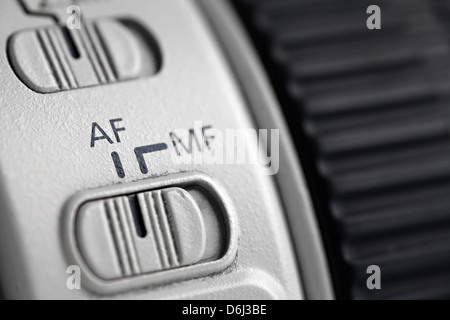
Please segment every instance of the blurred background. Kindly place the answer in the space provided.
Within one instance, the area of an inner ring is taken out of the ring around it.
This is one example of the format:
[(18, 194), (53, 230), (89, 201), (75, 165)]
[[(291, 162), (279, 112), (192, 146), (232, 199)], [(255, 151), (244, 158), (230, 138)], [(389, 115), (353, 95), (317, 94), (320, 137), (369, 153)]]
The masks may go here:
[[(321, 225), (338, 299), (450, 299), (450, 30), (449, 17), (450, 1), (424, 0), (231, 0), (253, 40), (275, 88), (295, 140)], [(367, 268), (370, 264), (381, 267), (382, 290), (366, 290)], [(381, 8), (381, 30), (369, 30), (367, 9), (372, 4)]]

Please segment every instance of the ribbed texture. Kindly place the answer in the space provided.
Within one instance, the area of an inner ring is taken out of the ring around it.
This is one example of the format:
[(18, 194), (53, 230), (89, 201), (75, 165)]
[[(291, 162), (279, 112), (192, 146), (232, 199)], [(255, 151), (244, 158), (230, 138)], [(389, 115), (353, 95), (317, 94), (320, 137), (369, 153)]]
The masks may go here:
[(81, 46), (87, 57), (95, 74), (98, 84), (112, 83), (117, 81), (113, 63), (109, 58), (97, 24), (93, 23), (87, 23), (79, 30), (67, 30), (56, 28), (41, 29), (36, 31), (36, 36), (47, 61), (52, 71), (52, 75), (60, 90), (66, 90), (75, 89), (80, 87), (73, 70), (69, 62), (70, 59), (68, 51), (63, 49), (66, 45), (65, 32), (73, 38), (75, 42)]
[[(136, 247), (136, 237), (131, 234), (136, 230), (133, 225), (133, 214), (128, 197), (120, 197), (103, 201), (105, 215), (109, 224), (110, 231), (114, 244), (117, 260), (123, 277), (127, 277), (141, 274)], [(150, 222), (151, 228), (150, 232), (158, 252), (158, 261), (154, 263), (161, 266), (164, 269), (170, 269), (180, 267), (180, 258), (176, 247), (172, 229), (169, 221), (170, 217), (170, 213), (166, 210), (164, 197), (161, 191), (151, 192), (141, 193), (137, 195), (137, 205), (142, 213)]]
[(134, 242), (130, 232), (132, 229), (128, 218), (131, 214), (126, 196), (120, 198), (112, 199), (104, 201), (104, 206), (105, 212), (109, 225), (112, 237), (115, 245), (116, 253), (122, 276), (126, 277), (139, 274), (140, 270)]
[(164, 204), (164, 200), (161, 191), (156, 191), (152, 192), (148, 192), (143, 194), (139, 194), (138, 197), (142, 212), (150, 217), (150, 221), (156, 244), (160, 260), (163, 267), (165, 269), (175, 268), (180, 266), (179, 259), (176, 249), (172, 230), (169, 221), (169, 216)]
[[(235, 4), (257, 45), (278, 93), (304, 163), (315, 201), (332, 262), (333, 273), (343, 298), (366, 299), (437, 299), (450, 298), (450, 63), (449, 30), (444, 22), (447, 14), (439, 1), (421, 0), (388, 0), (382, 1), (346, 0), (235, 0)], [(382, 290), (371, 291), (366, 288), (366, 270), (369, 265), (380, 265), (382, 274)], [(373, 4), (380, 5), (382, 12), (382, 30), (368, 30), (366, 26), (366, 8)]]

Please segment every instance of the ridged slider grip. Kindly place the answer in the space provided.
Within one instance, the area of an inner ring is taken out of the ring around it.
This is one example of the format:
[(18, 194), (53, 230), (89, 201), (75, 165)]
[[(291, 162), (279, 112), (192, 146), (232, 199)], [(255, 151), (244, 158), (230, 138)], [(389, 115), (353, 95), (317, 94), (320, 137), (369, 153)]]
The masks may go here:
[[(116, 279), (195, 264), (206, 259), (205, 252), (207, 237), (202, 214), (196, 202), (188, 192), (179, 188), (168, 189), (136, 194), (137, 202), (133, 202), (129, 197), (119, 197), (91, 202), (86, 204), (80, 209), (77, 224), (77, 232), (79, 248), (87, 263), (96, 275), (106, 280)], [(221, 239), (207, 239), (211, 242), (217, 242)], [(137, 232), (138, 227), (145, 232)]]
[(123, 21), (112, 19), (103, 19), (98, 21), (89, 22), (82, 24), (80, 29), (70, 30), (56, 25), (50, 27), (20, 32), (11, 37), (8, 44), (8, 51), (12, 67), (21, 81), (34, 91), (41, 93), (51, 93), (147, 77), (154, 75), (161, 69), (161, 55), (155, 40), (143, 27), (132, 21)]

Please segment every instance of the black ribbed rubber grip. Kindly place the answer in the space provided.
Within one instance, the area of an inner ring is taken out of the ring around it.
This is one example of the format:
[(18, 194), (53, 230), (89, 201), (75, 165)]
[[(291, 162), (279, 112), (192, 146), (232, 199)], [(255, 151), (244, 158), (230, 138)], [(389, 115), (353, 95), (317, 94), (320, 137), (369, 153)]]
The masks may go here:
[[(449, 17), (445, 1), (417, 0), (232, 0), (255, 43), (274, 85), (295, 140), (311, 191), (326, 245), (338, 297), (348, 299), (450, 299), (450, 38)], [(381, 7), (382, 30), (368, 30), (366, 8), (374, 4)], [(369, 290), (366, 285), (367, 269), (371, 264), (381, 267), (381, 290)]]

